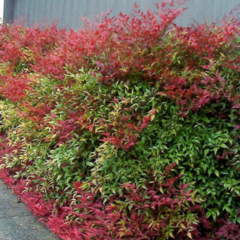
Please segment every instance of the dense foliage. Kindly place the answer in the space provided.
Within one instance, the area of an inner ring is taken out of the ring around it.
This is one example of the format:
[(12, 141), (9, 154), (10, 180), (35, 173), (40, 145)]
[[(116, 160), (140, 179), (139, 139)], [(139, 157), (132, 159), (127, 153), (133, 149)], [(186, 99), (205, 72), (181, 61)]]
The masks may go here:
[(15, 191), (35, 214), (44, 218), (50, 229), (63, 239), (159, 239), (240, 239), (240, 233), (240, 80), (240, 41), (239, 36), (240, 22), (231, 15), (229, 19), (224, 18), (220, 25), (206, 23), (184, 27), (176, 25), (175, 20), (185, 9), (174, 6), (173, 0), (157, 5), (157, 12), (141, 12), (136, 4), (131, 17), (124, 14), (112, 18), (107, 15), (97, 23), (86, 22), (86, 28), (79, 31), (58, 30), (55, 25), (44, 29), (25, 27), (21, 25), (5, 25), (0, 28), (0, 62), (1, 166), (1, 176)]

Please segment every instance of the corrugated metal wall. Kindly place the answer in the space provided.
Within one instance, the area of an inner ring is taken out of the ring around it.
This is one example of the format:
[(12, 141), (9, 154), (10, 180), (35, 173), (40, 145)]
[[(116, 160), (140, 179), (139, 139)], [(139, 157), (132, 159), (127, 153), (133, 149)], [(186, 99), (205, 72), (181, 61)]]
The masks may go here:
[[(26, 24), (29, 26), (33, 25), (37, 23), (41, 25), (45, 23), (50, 23), (55, 21), (59, 21), (59, 27), (77, 29), (83, 27), (83, 22), (81, 17), (86, 17), (93, 20), (95, 15), (101, 15), (102, 12), (106, 13), (110, 9), (112, 9), (112, 15), (116, 15), (120, 12), (127, 13), (131, 13), (132, 6), (136, 2), (144, 11), (148, 8), (151, 10), (155, 10), (155, 2), (161, 3), (163, 0), (5, 0), (4, 13), (4, 22), (6, 23), (11, 22), (22, 17), (26, 20)], [(183, 16), (178, 19), (177, 23), (185, 26), (193, 22), (193, 18), (198, 23), (204, 22), (203, 20), (219, 22), (219, 21), (224, 15), (229, 13), (237, 4), (240, 4), (240, 0), (191, 0), (185, 4), (189, 9), (185, 12)]]

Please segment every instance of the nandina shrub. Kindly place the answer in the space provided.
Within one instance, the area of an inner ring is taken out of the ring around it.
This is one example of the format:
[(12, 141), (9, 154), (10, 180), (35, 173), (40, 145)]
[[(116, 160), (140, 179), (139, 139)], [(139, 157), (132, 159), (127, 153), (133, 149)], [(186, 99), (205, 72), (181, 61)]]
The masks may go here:
[[(61, 40), (65, 34), (66, 30), (58, 30), (55, 23), (50, 27), (43, 29), (37, 28), (39, 27), (33, 28), (23, 27), (23, 25), (18, 23), (14, 25), (2, 25), (0, 30), (1, 34), (0, 43), (0, 50), (1, 62), (9, 64), (9, 71), (13, 71), (18, 72), (25, 71), (30, 68), (32, 64), (36, 64), (37, 59), (41, 56), (47, 54), (57, 47)], [(34, 41), (31, 40), (34, 39)]]
[[(75, 31), (58, 30), (55, 25), (44, 29), (24, 27), (20, 25), (3, 25), (0, 30), (1, 77), (0, 84), (2, 125), (0, 130), (6, 134), (3, 139), (4, 147), (1, 151), (2, 166), (14, 179), (28, 184), (28, 190), (36, 191), (45, 201), (54, 202), (54, 209), (48, 225), (64, 239), (103, 239), (107, 236), (111, 239), (165, 239), (172, 237), (179, 239), (213, 239), (230, 238), (239, 231), (239, 197), (240, 191), (239, 136), (240, 122), (239, 110), (240, 106), (239, 81), (239, 21), (233, 18), (229, 22), (225, 18), (220, 25), (204, 23), (200, 25), (192, 25), (186, 28), (176, 25), (173, 21), (185, 10), (173, 7), (174, 0), (157, 6), (157, 12), (141, 12), (136, 4), (131, 17), (121, 13), (118, 17), (110, 18), (107, 14), (100, 23), (87, 23), (86, 29)], [(81, 182), (81, 188), (74, 189), (73, 182)], [(28, 41), (34, 36), (35, 42)], [(64, 226), (61, 232), (58, 226)], [(185, 196), (179, 201), (179, 196)], [(191, 206), (188, 212), (188, 202)], [(53, 226), (56, 221), (59, 225)], [(35, 212), (39, 211), (38, 205)]]
[[(135, 184), (124, 184), (121, 186), (123, 194), (117, 194), (113, 195), (108, 203), (105, 203), (100, 197), (96, 199), (96, 193), (83, 190), (81, 183), (74, 183), (77, 193), (74, 202), (71, 207), (64, 207), (62, 212), (58, 216), (52, 217), (48, 224), (53, 230), (55, 227), (55, 221), (60, 221), (61, 226), (66, 221), (76, 229), (70, 233), (73, 240), (74, 238), (83, 239), (150, 239), (154, 238), (159, 239), (168, 239), (174, 235), (179, 239), (186, 237), (198, 237), (199, 233), (197, 229), (199, 222), (208, 228), (208, 222), (204, 214), (200, 212), (200, 206), (195, 204), (200, 201), (195, 197), (195, 193), (191, 190), (187, 190), (188, 184), (174, 187), (175, 183), (179, 180), (180, 176), (173, 178), (168, 178), (162, 183), (153, 181), (142, 188), (137, 189)], [(174, 166), (171, 166), (166, 173), (166, 177)], [(63, 238), (66, 233), (62, 230), (60, 234)]]

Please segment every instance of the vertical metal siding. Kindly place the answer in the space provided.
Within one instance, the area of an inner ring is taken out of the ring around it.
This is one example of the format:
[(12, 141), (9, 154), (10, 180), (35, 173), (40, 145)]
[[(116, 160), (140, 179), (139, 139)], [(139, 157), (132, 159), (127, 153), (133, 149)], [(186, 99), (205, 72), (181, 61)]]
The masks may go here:
[(4, 22), (10, 23), (14, 21), (15, 4), (15, 0), (10, 1), (6, 0), (4, 2)]
[[(21, 17), (26, 20), (26, 25), (31, 26), (37, 23), (41, 25), (48, 23), (49, 24), (55, 21), (59, 21), (59, 27), (64, 28), (69, 28), (78, 29), (83, 27), (83, 22), (81, 17), (86, 17), (93, 21), (95, 15), (101, 15), (102, 12), (105, 13), (112, 8), (112, 15), (117, 15), (119, 12), (130, 13), (135, 2), (139, 5), (142, 10), (150, 9), (151, 10), (155, 10), (155, 2), (161, 3), (163, 0), (5, 0), (4, 7), (4, 22), (10, 22)], [(177, 19), (177, 23), (184, 26), (191, 24), (195, 20), (198, 24), (205, 20), (209, 22), (214, 21), (219, 22), (225, 14), (227, 14), (238, 4), (240, 4), (240, 0), (192, 0), (183, 5), (189, 8), (185, 13), (185, 14)]]

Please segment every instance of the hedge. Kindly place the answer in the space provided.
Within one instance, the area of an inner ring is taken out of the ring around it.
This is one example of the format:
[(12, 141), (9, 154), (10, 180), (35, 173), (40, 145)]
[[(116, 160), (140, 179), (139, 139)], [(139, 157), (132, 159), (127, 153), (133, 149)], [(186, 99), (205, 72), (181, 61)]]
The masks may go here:
[(173, 0), (156, 5), (156, 12), (141, 12), (136, 3), (130, 16), (121, 13), (116, 17), (105, 16), (95, 23), (87, 21), (84, 29), (78, 31), (59, 29), (54, 25), (43, 28), (37, 27), (29, 28), (22, 25), (1, 25), (0, 30), (0, 88), (1, 140), (0, 144), (1, 166), (0, 176), (16, 192), (32, 211), (44, 221), (48, 227), (62, 239), (80, 240), (105, 239), (158, 239), (240, 239), (240, 233), (240, 102), (240, 41), (239, 37), (240, 23), (233, 15), (224, 18), (219, 25), (206, 23), (184, 27), (177, 25), (175, 19), (186, 10), (180, 1), (176, 7)]

